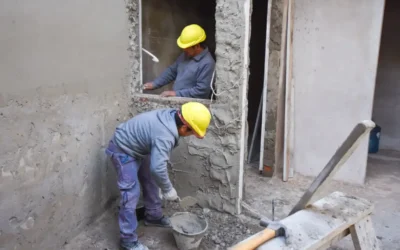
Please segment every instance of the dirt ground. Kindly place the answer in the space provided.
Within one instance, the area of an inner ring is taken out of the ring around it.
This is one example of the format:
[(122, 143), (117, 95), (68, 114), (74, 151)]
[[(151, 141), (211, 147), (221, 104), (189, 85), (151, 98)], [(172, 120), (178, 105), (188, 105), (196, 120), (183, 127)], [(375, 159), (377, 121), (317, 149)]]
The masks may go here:
[[(375, 203), (375, 211), (372, 218), (377, 236), (382, 245), (382, 249), (400, 249), (400, 191), (400, 157), (382, 156), (369, 157), (367, 180), (364, 187), (356, 186), (335, 182), (326, 190), (325, 195), (335, 191), (340, 191), (353, 195), (369, 199)], [(294, 179), (284, 183), (279, 177), (269, 178), (259, 176), (255, 168), (247, 167), (245, 174), (245, 202), (251, 206), (253, 210), (267, 217), (272, 219), (272, 199), (275, 204), (275, 221), (285, 217), (311, 183), (313, 178), (296, 175)], [(209, 223), (209, 230), (202, 242), (200, 250), (211, 250), (224, 249), (245, 238), (261, 229), (258, 225), (258, 221), (244, 214), (237, 217), (206, 209), (196, 207), (189, 210), (198, 214), (205, 213)], [(65, 245), (65, 250), (90, 250), (94, 249), (105, 250), (118, 250), (118, 239), (117, 208), (113, 208), (105, 214), (84, 232)], [(151, 228), (140, 225), (139, 230), (139, 239), (151, 249), (176, 250), (176, 245), (171, 231), (167, 229)], [(354, 249), (350, 237), (346, 237), (337, 246), (330, 248), (333, 250)], [(181, 210), (177, 203), (167, 203), (164, 210), (165, 214), (170, 215)]]

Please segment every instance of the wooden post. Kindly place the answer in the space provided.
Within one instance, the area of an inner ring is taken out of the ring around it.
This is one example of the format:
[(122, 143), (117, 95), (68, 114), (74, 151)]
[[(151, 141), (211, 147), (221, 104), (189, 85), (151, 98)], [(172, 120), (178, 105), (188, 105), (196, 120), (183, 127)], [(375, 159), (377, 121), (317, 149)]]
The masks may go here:
[(286, 57), (287, 23), (288, 0), (284, 0), (283, 3), (282, 33), (281, 43), (280, 60), (280, 73), (278, 87), (278, 95), (277, 114), (276, 129), (275, 152), (275, 169), (283, 169), (283, 157), (284, 131), (285, 121), (284, 117), (285, 109), (285, 88), (284, 81), (285, 83), (286, 61)]
[(292, 70), (293, 66), (293, 37), (294, 15), (294, 0), (289, 0), (288, 5), (288, 32), (286, 46), (287, 44), (286, 59), (286, 86), (285, 93), (286, 91), (285, 106), (285, 122), (284, 145), (284, 152), (283, 157), (284, 163), (283, 180), (286, 181), (293, 176), (293, 168), (291, 162), (293, 151), (294, 143), (294, 87)]
[(371, 216), (366, 216), (361, 220), (354, 225), (350, 227), (350, 231), (354, 246), (356, 250), (376, 250), (380, 249), (380, 245), (376, 237), (371, 218)]

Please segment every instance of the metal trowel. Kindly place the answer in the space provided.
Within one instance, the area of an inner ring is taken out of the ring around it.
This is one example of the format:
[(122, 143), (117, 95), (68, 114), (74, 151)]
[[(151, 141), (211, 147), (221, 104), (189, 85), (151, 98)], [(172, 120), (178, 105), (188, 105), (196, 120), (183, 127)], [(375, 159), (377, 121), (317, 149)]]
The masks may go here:
[(186, 210), (191, 207), (197, 204), (198, 203), (197, 199), (191, 196), (187, 196), (183, 198), (178, 200), (179, 202), (180, 207), (184, 210)]
[[(180, 197), (178, 200), (180, 207), (184, 210), (186, 210), (191, 207), (197, 204), (198, 203), (197, 199), (191, 196), (187, 196), (181, 199)], [(164, 204), (164, 200), (162, 197), (162, 194), (160, 189), (159, 191), (159, 195), (162, 201)], [(164, 207), (164, 205), (163, 203), (163, 207)]]

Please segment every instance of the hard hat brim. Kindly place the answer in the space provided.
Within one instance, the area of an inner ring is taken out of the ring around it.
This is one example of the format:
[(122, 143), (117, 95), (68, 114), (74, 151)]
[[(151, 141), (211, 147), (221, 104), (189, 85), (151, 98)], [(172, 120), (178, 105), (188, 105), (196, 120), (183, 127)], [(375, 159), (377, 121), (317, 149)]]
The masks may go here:
[(181, 49), (185, 49), (193, 46), (202, 42), (206, 40), (206, 36), (205, 33), (202, 37), (197, 40), (190, 43), (182, 43), (181, 40), (181, 36), (179, 36), (177, 40), (177, 44)]

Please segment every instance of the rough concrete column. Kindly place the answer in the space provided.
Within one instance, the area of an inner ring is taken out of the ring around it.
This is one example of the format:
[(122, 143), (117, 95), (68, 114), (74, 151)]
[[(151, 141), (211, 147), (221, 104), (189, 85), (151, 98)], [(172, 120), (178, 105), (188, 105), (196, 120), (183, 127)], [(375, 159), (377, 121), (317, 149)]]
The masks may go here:
[(140, 39), (141, 35), (140, 26), (140, 0), (127, 0), (126, 6), (126, 10), (128, 14), (129, 22), (129, 46), (131, 66), (131, 89), (132, 93), (142, 93), (141, 64), (141, 43)]
[[(264, 156), (264, 164), (274, 168), (276, 163), (275, 154), (276, 123), (277, 121), (277, 107), (279, 92), (278, 86), (279, 82), (280, 61), (282, 29), (282, 16), (283, 0), (269, 0), (272, 1), (270, 24), (269, 58), (268, 77), (267, 102), (266, 120), (265, 129), (266, 131), (264, 141), (265, 139)], [(275, 172), (276, 174), (276, 167)]]

